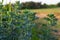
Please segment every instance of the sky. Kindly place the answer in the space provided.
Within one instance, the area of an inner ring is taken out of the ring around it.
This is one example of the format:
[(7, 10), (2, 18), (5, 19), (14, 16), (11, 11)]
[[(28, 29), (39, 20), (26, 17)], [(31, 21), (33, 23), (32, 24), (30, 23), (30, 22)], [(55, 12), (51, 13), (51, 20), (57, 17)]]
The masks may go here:
[[(4, 0), (3, 3), (3, 5), (10, 3), (8, 2), (15, 3), (15, 1), (21, 1), (19, 0)], [(1, 0), (0, 0), (1, 3), (3, 1)]]
[(35, 2), (40, 2), (50, 4), (58, 4), (56, 3), (60, 2), (60, 0), (20, 0), (21, 3), (24, 2), (34, 1)]

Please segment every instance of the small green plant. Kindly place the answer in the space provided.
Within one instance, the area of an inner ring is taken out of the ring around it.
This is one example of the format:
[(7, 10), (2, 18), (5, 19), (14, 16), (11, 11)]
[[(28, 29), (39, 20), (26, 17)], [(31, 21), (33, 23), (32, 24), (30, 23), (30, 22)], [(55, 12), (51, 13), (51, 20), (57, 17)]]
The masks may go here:
[(55, 14), (48, 14), (47, 16), (49, 17), (43, 18), (48, 21), (48, 24), (52, 25), (50, 26), (55, 26), (57, 23), (57, 18), (53, 15)]

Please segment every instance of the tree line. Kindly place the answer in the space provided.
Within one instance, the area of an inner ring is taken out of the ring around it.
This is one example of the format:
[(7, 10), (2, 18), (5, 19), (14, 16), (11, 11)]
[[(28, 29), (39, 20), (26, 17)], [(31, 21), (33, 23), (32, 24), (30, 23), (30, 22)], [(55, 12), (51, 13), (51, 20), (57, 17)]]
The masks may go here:
[(47, 8), (53, 8), (60, 7), (60, 2), (56, 4), (53, 4), (49, 5), (45, 3), (43, 5), (42, 2), (35, 2), (31, 1), (29, 2), (21, 3), (21, 9), (36, 9)]

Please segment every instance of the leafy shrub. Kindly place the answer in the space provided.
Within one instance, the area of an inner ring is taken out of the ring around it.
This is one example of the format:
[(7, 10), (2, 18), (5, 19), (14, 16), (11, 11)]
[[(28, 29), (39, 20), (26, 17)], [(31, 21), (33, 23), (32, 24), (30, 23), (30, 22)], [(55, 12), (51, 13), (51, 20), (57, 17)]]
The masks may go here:
[(0, 26), (0, 31), (1, 29), (0, 34), (0, 40), (31, 40), (32, 32), (31, 32), (33, 27), (35, 27), (36, 23), (35, 25), (34, 20), (36, 20), (36, 18), (35, 13), (27, 11), (23, 11), (25, 12), (18, 14), (20, 13), (15, 12), (11, 12), (7, 11), (4, 13), (3, 11), (2, 18), (1, 22), (2, 22)]
[[(35, 21), (37, 17), (36, 17), (34, 12), (26, 11), (25, 10), (22, 14), (20, 11), (17, 7), (18, 6), (19, 8), (19, 5), (16, 5), (20, 3), (16, 2), (18, 3), (15, 5), (15, 3), (12, 7), (12, 4), (8, 4), (4, 6), (2, 6), (2, 8), (0, 10), (0, 31), (1, 29), (0, 34), (0, 40), (31, 40), (32, 36), (32, 27), (33, 29), (36, 25), (34, 21), (34, 19)], [(14, 6), (15, 9), (14, 10), (10, 9), (13, 8), (14, 5), (15, 7)]]
[(45, 18), (44, 19), (48, 21), (48, 24), (52, 25), (50, 26), (55, 26), (57, 23), (57, 19), (54, 14), (48, 14), (47, 16), (49, 17)]

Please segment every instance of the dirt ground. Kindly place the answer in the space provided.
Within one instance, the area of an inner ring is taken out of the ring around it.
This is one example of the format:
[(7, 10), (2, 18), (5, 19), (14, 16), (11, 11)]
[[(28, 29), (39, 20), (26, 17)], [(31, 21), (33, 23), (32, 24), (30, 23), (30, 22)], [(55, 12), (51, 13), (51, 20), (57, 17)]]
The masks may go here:
[[(40, 18), (42, 18), (47, 17), (48, 13), (37, 13), (36, 16)], [(60, 13), (56, 13), (55, 11), (54, 16), (55, 14), (56, 18), (60, 20)]]

